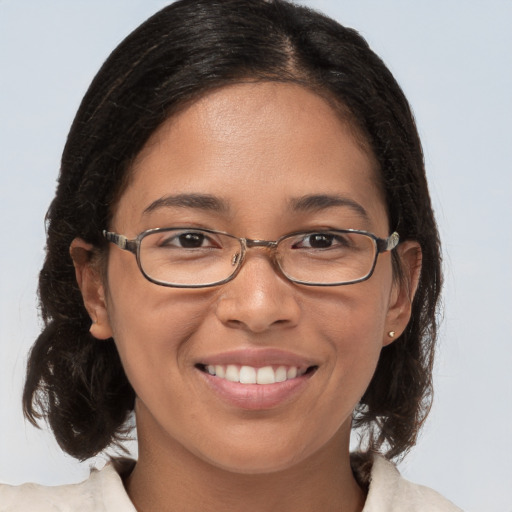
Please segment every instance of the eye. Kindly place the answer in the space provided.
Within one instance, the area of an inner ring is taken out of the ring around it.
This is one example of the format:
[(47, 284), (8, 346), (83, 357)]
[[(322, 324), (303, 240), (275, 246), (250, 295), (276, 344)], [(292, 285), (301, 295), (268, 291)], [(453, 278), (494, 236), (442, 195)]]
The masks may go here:
[(192, 231), (190, 232), (178, 232), (161, 239), (158, 245), (160, 247), (168, 247), (186, 249), (211, 248), (219, 247), (219, 244), (215, 242), (212, 238), (201, 232)]
[(334, 236), (329, 234), (321, 233), (316, 233), (311, 235), (310, 235), (304, 239), (303, 245), (313, 248), (327, 248), (332, 246), (334, 240)]
[(342, 235), (329, 233), (320, 233), (315, 233), (307, 234), (295, 243), (293, 244), (293, 248), (322, 249), (327, 249), (335, 247), (341, 247), (345, 246), (349, 243)]
[(177, 236), (176, 238), (182, 248), (195, 248), (202, 247), (206, 240), (205, 234), (200, 233), (185, 233)]

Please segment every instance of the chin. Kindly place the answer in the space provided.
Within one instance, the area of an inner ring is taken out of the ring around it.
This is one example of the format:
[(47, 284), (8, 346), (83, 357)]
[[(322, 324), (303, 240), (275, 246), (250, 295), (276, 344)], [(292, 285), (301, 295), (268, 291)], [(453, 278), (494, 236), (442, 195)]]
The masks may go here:
[(222, 470), (238, 474), (255, 475), (260, 475), (279, 472), (288, 470), (296, 466), (312, 455), (315, 451), (315, 447), (311, 447), (310, 450), (299, 449), (297, 445), (288, 444), (288, 446), (283, 446), (282, 437), (278, 442), (272, 443), (264, 442), (250, 446), (240, 446), (234, 443), (224, 447), (216, 453), (204, 453), (198, 454), (203, 461)]
[(271, 458), (267, 457), (260, 457), (256, 459), (251, 457), (241, 460), (238, 456), (236, 460), (208, 460), (207, 462), (214, 465), (220, 469), (232, 473), (250, 475), (262, 475), (280, 472), (290, 469), (300, 462), (295, 457), (291, 457), (287, 460), (273, 456)]

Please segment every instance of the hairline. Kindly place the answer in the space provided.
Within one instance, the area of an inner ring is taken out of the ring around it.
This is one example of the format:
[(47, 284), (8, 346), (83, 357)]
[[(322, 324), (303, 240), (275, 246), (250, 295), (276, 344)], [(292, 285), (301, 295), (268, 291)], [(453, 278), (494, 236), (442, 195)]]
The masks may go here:
[(309, 80), (298, 72), (293, 75), (285, 76), (264, 75), (260, 77), (251, 74), (231, 79), (224, 79), (219, 83), (198, 89), (191, 97), (176, 102), (162, 121), (150, 132), (138, 153), (131, 158), (125, 165), (125, 170), (121, 179), (114, 191), (113, 198), (108, 208), (108, 220), (111, 220), (122, 196), (134, 178), (135, 172), (134, 168), (140, 156), (151, 138), (162, 126), (181, 114), (193, 105), (219, 90), (243, 84), (262, 84), (267, 83), (292, 84), (303, 88), (309, 91), (326, 102), (329, 107), (333, 110), (339, 120), (348, 130), (354, 141), (370, 160), (373, 172), (376, 178), (376, 187), (385, 199), (386, 192), (383, 178), (379, 163), (369, 141), (369, 135), (365, 133), (356, 116), (336, 95), (325, 86), (318, 84), (316, 80)]

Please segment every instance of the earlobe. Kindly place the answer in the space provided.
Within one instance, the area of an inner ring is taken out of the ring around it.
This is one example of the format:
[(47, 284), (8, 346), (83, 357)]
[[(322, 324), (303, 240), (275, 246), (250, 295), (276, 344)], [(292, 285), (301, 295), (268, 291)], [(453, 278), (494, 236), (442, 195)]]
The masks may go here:
[(112, 333), (108, 316), (107, 307), (103, 284), (100, 273), (94, 260), (94, 246), (86, 242), (80, 238), (75, 238), (70, 246), (70, 254), (74, 264), (76, 279), (81, 292), (85, 307), (91, 319), (90, 333), (96, 338), (102, 340), (108, 339), (112, 337)]
[(405, 329), (411, 316), (412, 304), (418, 285), (421, 273), (422, 261), (422, 252), (419, 243), (415, 241), (405, 241), (398, 246), (397, 249), (401, 264), (401, 275), (396, 277), (391, 294), (385, 329), (385, 333), (383, 337), (383, 345), (387, 345), (398, 339)]

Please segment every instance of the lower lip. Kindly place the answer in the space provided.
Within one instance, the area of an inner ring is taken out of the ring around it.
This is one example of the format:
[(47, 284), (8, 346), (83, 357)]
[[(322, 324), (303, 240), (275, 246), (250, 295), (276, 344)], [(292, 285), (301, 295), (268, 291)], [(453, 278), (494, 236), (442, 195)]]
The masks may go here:
[(243, 384), (236, 382), (232, 382), (209, 374), (200, 370), (198, 370), (211, 390), (224, 401), (235, 407), (250, 410), (262, 410), (275, 408), (290, 401), (304, 389), (312, 374), (309, 372), (299, 377), (282, 382), (262, 385), (256, 384)]

